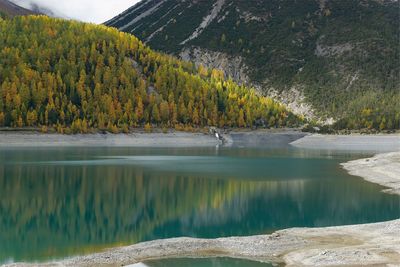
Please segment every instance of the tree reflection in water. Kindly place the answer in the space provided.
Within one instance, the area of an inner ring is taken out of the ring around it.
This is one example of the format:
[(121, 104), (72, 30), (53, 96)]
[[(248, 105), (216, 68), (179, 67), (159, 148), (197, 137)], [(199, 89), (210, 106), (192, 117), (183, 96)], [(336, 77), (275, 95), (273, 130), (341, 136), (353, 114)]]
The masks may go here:
[[(41, 155), (28, 161), (23, 150), (19, 156), (0, 157), (0, 262), (10, 259), (17, 260), (42, 260), (92, 252), (106, 247), (129, 244), (147, 240), (177, 236), (212, 237), (269, 233), (274, 230), (295, 226), (321, 226), (368, 222), (392, 219), (400, 216), (399, 197), (383, 194), (380, 187), (349, 176), (339, 169), (336, 162), (330, 159), (300, 158), (279, 158), (280, 163), (274, 164), (263, 158), (218, 157), (218, 166), (213, 166), (213, 157), (204, 155), (190, 162), (175, 160), (165, 163), (166, 159), (159, 158), (151, 163), (123, 164), (116, 158), (98, 158), (94, 152), (88, 156), (98, 164), (88, 163), (86, 156), (75, 157), (66, 152), (56, 155), (44, 156), (45, 160), (52, 159), (56, 162), (42, 162)], [(309, 170), (304, 172), (280, 171), (289, 177), (273, 179), (267, 171), (276, 173), (285, 165)], [(251, 172), (258, 175), (258, 179), (246, 177), (246, 164), (250, 166)], [(197, 161), (205, 171), (195, 167)], [(236, 168), (237, 175), (229, 171)], [(107, 163), (109, 159), (119, 164)], [(318, 159), (318, 167), (313, 167)], [(239, 162), (244, 165), (238, 167)]]

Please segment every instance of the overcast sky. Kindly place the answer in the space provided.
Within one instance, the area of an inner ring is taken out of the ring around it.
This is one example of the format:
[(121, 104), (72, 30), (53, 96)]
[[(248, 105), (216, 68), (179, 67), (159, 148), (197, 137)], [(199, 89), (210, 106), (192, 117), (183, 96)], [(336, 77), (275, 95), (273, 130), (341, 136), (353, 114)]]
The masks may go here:
[(108, 20), (140, 1), (141, 0), (10, 0), (22, 6), (29, 8), (30, 4), (33, 3), (50, 10), (59, 16), (64, 16), (75, 19), (88, 22), (100, 23), (104, 22)]

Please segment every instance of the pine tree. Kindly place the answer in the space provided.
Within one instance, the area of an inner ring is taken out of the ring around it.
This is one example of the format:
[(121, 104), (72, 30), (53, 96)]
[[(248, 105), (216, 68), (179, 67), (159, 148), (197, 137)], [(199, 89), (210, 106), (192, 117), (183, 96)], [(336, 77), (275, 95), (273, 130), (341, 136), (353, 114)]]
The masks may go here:
[(0, 126), (42, 126), (45, 131), (52, 127), (61, 133), (84, 133), (91, 132), (93, 128), (107, 130), (114, 133), (128, 131), (130, 126), (141, 127), (154, 123), (156, 127), (181, 125), (188, 130), (193, 126), (215, 125), (248, 126), (260, 118), (269, 118), (271, 109), (278, 115), (283, 124), (290, 114), (269, 99), (256, 95), (251, 89), (239, 86), (230, 80), (224, 80), (224, 71), (207, 69), (203, 66), (196, 67), (191, 63), (179, 61), (178, 59), (152, 51), (132, 35), (121, 33), (115, 29), (75, 22), (33, 16), (31, 17), (18, 17), (0, 23), (0, 35), (8, 37), (0, 39), (0, 92)]
[(158, 105), (156, 104), (154, 104), (152, 110), (152, 119), (155, 123), (159, 123), (161, 121), (160, 114), (158, 107)]
[(160, 111), (161, 119), (164, 124), (168, 123), (170, 115), (169, 107), (168, 102), (164, 101), (163, 100), (160, 104)]
[(240, 127), (244, 127), (246, 126), (244, 117), (244, 113), (242, 109), (240, 109), (239, 113), (238, 122), (238, 126)]

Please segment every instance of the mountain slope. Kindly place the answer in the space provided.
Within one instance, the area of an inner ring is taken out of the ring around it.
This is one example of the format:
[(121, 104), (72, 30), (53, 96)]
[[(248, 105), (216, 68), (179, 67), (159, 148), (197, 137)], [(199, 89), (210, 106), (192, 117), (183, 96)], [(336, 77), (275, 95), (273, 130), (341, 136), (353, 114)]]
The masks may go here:
[[(400, 96), (399, 67), (399, 33), (398, 0), (256, 0), (251, 1), (231, 0), (189, 0), (185, 1), (171, 0), (145, 0), (105, 24), (134, 34), (155, 49), (180, 56), (185, 59), (209, 66), (222, 68), (237, 81), (254, 85), (266, 94), (275, 96), (293, 104), (293, 108), (306, 115), (333, 116), (344, 127), (355, 128), (384, 128), (399, 127)], [(309, 105), (316, 111), (310, 111)]]
[(68, 19), (70, 18), (63, 13), (57, 12), (46, 6), (47, 5), (42, 2), (43, 3), (36, 3), (30, 0), (29, 1), (25, 0), (8, 0), (19, 6), (32, 11), (36, 13), (37, 14), (43, 14), (52, 17)]
[(2, 13), (7, 16), (11, 16), (10, 17), (18, 15), (22, 15), (39, 14), (38, 12), (23, 8), (7, 0), (0, 0), (0, 13)]
[(155, 52), (145, 46), (134, 36), (120, 32), (112, 28), (40, 16), (18, 16), (9, 20), (0, 20), (0, 100), (0, 126), (18, 127), (31, 126), (54, 127), (60, 132), (87, 132), (93, 129), (102, 129), (114, 132), (128, 131), (130, 127), (155, 125), (165, 127), (201, 127), (205, 126), (238, 127), (266, 126), (270, 127), (293, 126), (302, 122), (282, 106), (268, 98), (260, 97), (252, 90), (225, 79), (221, 71), (196, 68), (193, 64), (180, 61), (176, 58)]

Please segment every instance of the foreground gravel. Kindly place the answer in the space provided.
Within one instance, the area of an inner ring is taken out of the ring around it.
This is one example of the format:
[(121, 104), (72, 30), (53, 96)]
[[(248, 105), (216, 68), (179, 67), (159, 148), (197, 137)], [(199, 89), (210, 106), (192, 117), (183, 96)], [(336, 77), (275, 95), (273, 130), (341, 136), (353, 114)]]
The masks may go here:
[[(62, 261), (45, 263), (40, 266), (120, 266), (132, 264), (151, 259), (177, 257), (204, 257), (221, 256), (236, 257), (275, 262), (284, 263), (288, 266), (353, 266), (357, 265), (384, 266), (400, 266), (400, 219), (388, 222), (360, 225), (319, 228), (295, 228), (279, 231), (271, 235), (265, 235), (245, 237), (236, 237), (212, 239), (177, 238), (151, 241), (125, 247), (111, 249), (100, 253), (66, 259)], [(34, 266), (38, 264), (15, 263), (5, 266)]]

